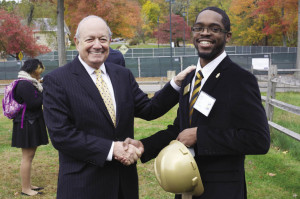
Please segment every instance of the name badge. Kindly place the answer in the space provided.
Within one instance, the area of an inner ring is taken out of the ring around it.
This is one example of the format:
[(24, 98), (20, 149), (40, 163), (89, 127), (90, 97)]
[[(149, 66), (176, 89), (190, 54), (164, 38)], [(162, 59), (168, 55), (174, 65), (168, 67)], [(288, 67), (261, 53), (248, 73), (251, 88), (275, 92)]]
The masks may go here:
[(189, 93), (190, 89), (190, 83), (186, 86), (185, 86), (183, 94), (184, 95), (188, 93)]
[(197, 99), (197, 100), (194, 105), (194, 109), (198, 110), (200, 112), (206, 116), (206, 118), (209, 114), (216, 100), (216, 99), (209, 95), (203, 91), (201, 91)]

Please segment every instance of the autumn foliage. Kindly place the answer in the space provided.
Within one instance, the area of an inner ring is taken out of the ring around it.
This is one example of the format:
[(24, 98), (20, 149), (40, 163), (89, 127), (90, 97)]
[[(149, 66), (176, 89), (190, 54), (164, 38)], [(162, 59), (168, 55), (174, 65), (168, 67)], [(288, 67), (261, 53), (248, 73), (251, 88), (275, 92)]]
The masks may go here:
[(86, 1), (78, 0), (65, 0), (65, 4), (66, 10), (65, 15), (65, 19), (72, 33), (73, 37), (77, 27), (77, 26), (81, 19), (89, 15), (96, 15), (102, 17), (108, 24), (112, 31), (114, 36), (121, 36), (127, 38), (131, 38), (135, 36), (135, 31), (138, 25), (140, 25), (140, 9), (139, 5), (136, 1), (120, 0), (101, 0), (103, 1), (95, 0), (84, 0)]
[(231, 20), (234, 40), (241, 45), (271, 45), (294, 46), (296, 45), (297, 37), (298, 5), (298, 0), (242, 0), (244, 1), (236, 0), (232, 0), (231, 5), (229, 11)]
[(17, 53), (22, 52), (29, 56), (34, 57), (38, 55), (50, 52), (47, 46), (38, 45), (33, 37), (33, 33), (31, 28), (22, 24), (21, 23), (21, 19), (15, 15), (9, 13), (3, 10), (0, 10), (0, 52), (15, 57)]
[(22, 52), (31, 57), (34, 57), (38, 55), (50, 52), (50, 48), (49, 50), (48, 47), (42, 45), (38, 45), (35, 40), (33, 36), (33, 32), (31, 28), (22, 24), (21, 23), (21, 19), (15, 15), (9, 13), (3, 10), (0, 10), (0, 52), (5, 55), (10, 55), (16, 58), (16, 54), (22, 51)]
[[(199, 11), (208, 6), (216, 6), (226, 11), (230, 18), (232, 30), (232, 39), (228, 45), (253, 45), (276, 46), (297, 46), (298, 20), (298, 0), (188, 0), (175, 0), (172, 6), (172, 39), (176, 46), (183, 40), (184, 26), (186, 41), (190, 40), (190, 26), (192, 26)], [(169, 24), (169, 3), (164, 0), (70, 0), (64, 0), (65, 12), (65, 20), (71, 32), (71, 39), (74, 35), (78, 24), (83, 17), (90, 15), (96, 15), (101, 17), (106, 20), (113, 33), (113, 37), (122, 37), (128, 39), (133, 38), (144, 42), (148, 40), (159, 39), (159, 43), (168, 43), (170, 39)], [(24, 0), (19, 3), (15, 3), (10, 6), (6, 3), (0, 2), (0, 6), (7, 7), (7, 10), (18, 12), (24, 19), (27, 18), (30, 6), (34, 5), (33, 18), (56, 18), (56, 1), (50, 0)], [(6, 51), (7, 45), (14, 45), (3, 42), (9, 35), (3, 30), (1, 30), (1, 44), (0, 51)], [(32, 34), (17, 24), (15, 30), (27, 36)], [(17, 36), (11, 36), (10, 41), (16, 40)], [(182, 16), (185, 11), (187, 15), (184, 21)], [(5, 17), (1, 12), (1, 20)], [(188, 26), (185, 20), (188, 20)], [(29, 42), (33, 44), (36, 42)]]
[[(178, 15), (173, 14), (171, 15), (172, 33), (172, 40), (175, 44), (175, 46), (179, 46), (179, 42), (184, 40), (183, 39), (185, 38), (185, 42), (186, 41), (190, 40), (191, 36), (191, 30), (189, 26), (187, 26), (186, 21), (185, 23), (184, 18)], [(170, 18), (167, 16), (165, 20), (166, 22), (162, 24), (160, 24), (159, 29), (156, 33), (155, 31), (155, 36), (159, 38), (159, 42), (162, 43), (168, 43), (170, 40)]]

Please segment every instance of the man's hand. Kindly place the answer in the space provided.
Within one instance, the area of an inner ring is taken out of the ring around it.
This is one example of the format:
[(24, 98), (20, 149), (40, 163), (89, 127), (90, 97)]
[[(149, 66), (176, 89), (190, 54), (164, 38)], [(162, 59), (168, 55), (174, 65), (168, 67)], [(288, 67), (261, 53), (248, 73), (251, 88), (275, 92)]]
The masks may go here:
[(125, 165), (130, 165), (134, 163), (140, 158), (142, 153), (141, 152), (139, 149), (132, 145), (127, 145), (125, 148), (123, 142), (115, 142), (114, 144), (113, 155), (115, 159), (119, 161)]
[(190, 147), (192, 146), (196, 143), (197, 139), (197, 127), (193, 127), (195, 128), (188, 128), (184, 130), (180, 133), (176, 139), (177, 140), (183, 143), (185, 146)]
[(181, 87), (182, 82), (188, 74), (192, 71), (196, 69), (196, 66), (194, 65), (190, 65), (192, 66), (189, 66), (174, 77), (174, 81), (177, 86)]
[(144, 147), (141, 141), (132, 139), (130, 138), (126, 138), (124, 142), (124, 146), (126, 149), (126, 145), (130, 145), (129, 144), (133, 145), (140, 150), (141, 154), (144, 152)]

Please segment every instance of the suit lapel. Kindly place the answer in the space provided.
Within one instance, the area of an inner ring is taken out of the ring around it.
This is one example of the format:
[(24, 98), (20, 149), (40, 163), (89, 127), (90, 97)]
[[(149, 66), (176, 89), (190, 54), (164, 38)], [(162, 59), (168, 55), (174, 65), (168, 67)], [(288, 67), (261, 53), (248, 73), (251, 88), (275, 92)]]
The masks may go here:
[(78, 57), (74, 60), (74, 61), (72, 69), (72, 71), (71, 71), (77, 80), (80, 86), (82, 86), (84, 91), (86, 92), (86, 94), (90, 96), (93, 102), (94, 101), (95, 102), (97, 107), (102, 111), (107, 118), (111, 121), (111, 122), (113, 126), (113, 123), (102, 98), (98, 89), (88, 73), (87, 72), (84, 67), (79, 60)]
[[(226, 56), (222, 61), (211, 74), (201, 89), (201, 91), (203, 91), (209, 95), (211, 95), (212, 91), (214, 90), (216, 86), (222, 78), (223, 73), (227, 68), (230, 64), (230, 60), (228, 56)], [(199, 123), (198, 122), (197, 120), (201, 119), (202, 117), (206, 117), (201, 113), (197, 111), (194, 111), (193, 113), (192, 126), (194, 126)], [(198, 115), (201, 114), (201, 116)], [(216, 100), (218, 100), (217, 98)]]
[[(182, 106), (183, 117), (182, 117), (184, 126), (185, 125), (188, 125), (184, 128), (189, 128), (189, 104), (190, 94), (192, 91), (192, 82), (193, 78), (195, 75), (195, 71), (191, 71), (187, 76), (182, 87), (182, 95), (181, 102), (178, 104), (182, 105), (181, 108)], [(187, 86), (189, 86), (189, 92), (185, 93), (184, 92), (184, 91)]]
[(228, 65), (226, 63), (228, 60), (229, 59), (227, 55), (222, 61), (211, 74), (207, 80), (206, 79), (205, 85), (200, 89), (208, 94), (212, 91), (219, 81), (221, 79), (222, 79), (223, 72), (227, 67)]

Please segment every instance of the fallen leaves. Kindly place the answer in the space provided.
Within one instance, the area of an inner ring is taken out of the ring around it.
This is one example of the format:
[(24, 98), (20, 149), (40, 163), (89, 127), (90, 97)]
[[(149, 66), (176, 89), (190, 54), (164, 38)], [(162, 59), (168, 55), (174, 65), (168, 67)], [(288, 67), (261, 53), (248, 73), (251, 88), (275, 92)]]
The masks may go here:
[(268, 175), (272, 177), (276, 176), (276, 174), (267, 172), (267, 176)]

